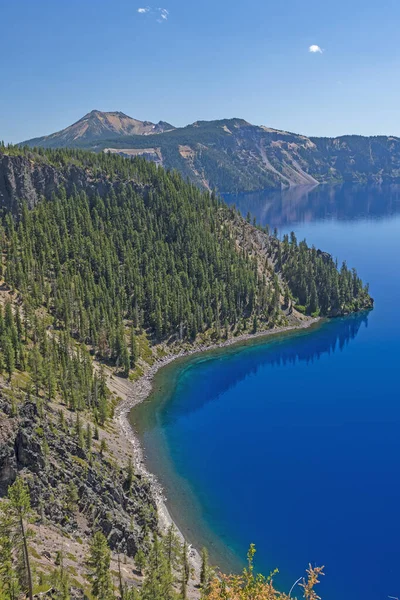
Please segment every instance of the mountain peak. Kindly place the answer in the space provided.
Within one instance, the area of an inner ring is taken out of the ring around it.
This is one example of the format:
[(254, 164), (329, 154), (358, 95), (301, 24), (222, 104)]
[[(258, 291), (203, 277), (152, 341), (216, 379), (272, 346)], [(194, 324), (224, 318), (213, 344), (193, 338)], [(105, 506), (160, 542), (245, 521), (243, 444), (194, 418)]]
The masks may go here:
[(157, 124), (147, 121), (141, 121), (133, 118), (120, 111), (106, 112), (94, 109), (70, 126), (60, 131), (47, 136), (26, 141), (30, 145), (38, 145), (46, 147), (66, 147), (75, 145), (81, 143), (85, 144), (107, 139), (113, 139), (125, 136), (144, 135), (149, 135), (161, 133), (167, 130), (175, 128), (169, 124), (161, 121)]
[(97, 109), (94, 109), (89, 112), (85, 115), (79, 120), (82, 120), (95, 117), (102, 117), (115, 116), (117, 117), (131, 119), (131, 117), (120, 111), (101, 111)]

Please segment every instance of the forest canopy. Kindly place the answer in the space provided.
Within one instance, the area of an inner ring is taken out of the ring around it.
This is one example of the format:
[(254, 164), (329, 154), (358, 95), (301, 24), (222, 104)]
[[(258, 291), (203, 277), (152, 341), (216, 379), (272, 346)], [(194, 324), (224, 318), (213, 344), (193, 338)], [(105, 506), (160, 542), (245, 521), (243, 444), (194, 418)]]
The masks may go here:
[[(68, 172), (84, 174), (88, 186), (68, 192), (62, 184), (48, 197), (41, 197), (31, 209), (22, 197), (17, 214), (5, 211), (0, 233), (3, 261), (1, 267), (6, 284), (18, 293), (24, 304), (23, 312), (28, 322), (26, 336), (31, 335), (37, 310), (44, 309), (52, 319), (42, 326), (62, 333), (65, 349), (72, 340), (83, 345), (83, 358), (88, 347), (101, 359), (121, 367), (127, 375), (136, 360), (135, 335), (144, 330), (152, 344), (170, 340), (192, 341), (205, 332), (212, 332), (215, 339), (287, 324), (294, 310), (314, 316), (336, 315), (371, 307), (372, 301), (358, 274), (344, 265), (339, 269), (330, 255), (298, 242), (293, 234), (281, 241), (247, 222), (215, 195), (184, 181), (177, 172), (168, 172), (140, 158), (126, 159), (119, 156), (64, 149), (35, 151), (12, 147), (1, 150), (10, 156), (29, 157), (29, 164), (51, 165), (68, 185)], [(10, 334), (3, 333), (0, 344), (10, 366), (14, 346), (14, 363), (21, 363), (20, 341), (8, 318)], [(104, 194), (100, 193), (91, 183), (103, 181)]]

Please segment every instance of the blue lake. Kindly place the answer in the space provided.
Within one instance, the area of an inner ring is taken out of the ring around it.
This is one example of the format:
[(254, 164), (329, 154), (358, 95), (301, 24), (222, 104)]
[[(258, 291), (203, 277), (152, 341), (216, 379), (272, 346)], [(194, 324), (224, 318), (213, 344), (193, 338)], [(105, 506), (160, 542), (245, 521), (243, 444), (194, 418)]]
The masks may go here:
[(280, 234), (294, 230), (299, 239), (304, 239), (356, 267), (363, 280), (368, 282), (376, 304), (373, 311), (323, 323), (309, 331), (296, 332), (176, 361), (158, 373), (152, 398), (132, 413), (132, 421), (142, 437), (149, 466), (156, 473), (166, 489), (171, 513), (193, 543), (209, 545), (214, 560), (225, 568), (241, 568), (250, 541), (257, 545), (256, 567), (265, 573), (278, 566), (277, 586), (287, 592), (309, 563), (326, 566), (326, 574), (319, 590), (324, 600), (370, 600), (400, 595), (400, 323), (398, 312), (400, 297), (400, 187), (335, 187), (317, 187), (226, 198), (246, 215), (249, 211), (260, 222), (278, 228)]

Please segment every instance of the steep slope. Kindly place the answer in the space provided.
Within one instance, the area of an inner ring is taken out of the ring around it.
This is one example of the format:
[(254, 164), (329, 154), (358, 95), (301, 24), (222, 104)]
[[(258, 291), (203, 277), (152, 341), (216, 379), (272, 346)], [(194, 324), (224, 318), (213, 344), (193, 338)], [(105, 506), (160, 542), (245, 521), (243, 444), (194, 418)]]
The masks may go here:
[[(224, 193), (236, 193), (273, 188), (322, 183), (352, 182), (357, 183), (400, 183), (400, 138), (381, 136), (376, 137), (346, 136), (333, 139), (321, 138), (311, 138), (286, 132), (251, 125), (244, 121), (236, 119), (215, 122), (201, 122), (157, 136), (157, 151), (163, 165), (168, 168), (175, 168), (198, 185), (208, 188), (215, 188)], [(120, 138), (116, 144), (110, 140), (91, 147), (92, 151), (109, 148), (123, 153), (130, 147), (141, 151), (155, 145), (147, 139), (132, 136)]]
[[(349, 309), (352, 296), (347, 293), (347, 273), (338, 273), (333, 261), (293, 241), (280, 243), (274, 237), (266, 236), (260, 247), (262, 251), (252, 248), (239, 255), (236, 248), (244, 234), (242, 219), (213, 195), (201, 192), (174, 173), (170, 174), (141, 159), (127, 160), (117, 155), (98, 154), (77, 150), (58, 150), (35, 153), (27, 149), (11, 148), (0, 153), (12, 173), (31, 167), (22, 177), (25, 187), (32, 192), (30, 201), (25, 203), (30, 212), (16, 202), (7, 205), (17, 215), (25, 215), (12, 235), (22, 235), (19, 245), (15, 239), (6, 274), (8, 283), (18, 289), (27, 286), (41, 297), (35, 279), (37, 271), (42, 273), (41, 285), (46, 286), (47, 277), (59, 291), (71, 280), (80, 309), (89, 312), (78, 319), (84, 339), (98, 339), (93, 332), (95, 311), (89, 315), (91, 302), (96, 303), (96, 294), (113, 310), (114, 298), (118, 298), (120, 311), (129, 318), (140, 312), (140, 321), (155, 332), (158, 339), (179, 330), (189, 336), (217, 323), (256, 316), (270, 325), (272, 312), (278, 321), (283, 315), (274, 294), (282, 291), (274, 270), (279, 270), (283, 286), (291, 281), (285, 270), (289, 263), (306, 270), (292, 278), (298, 282), (307, 275), (305, 289), (301, 294), (301, 306), (307, 306), (313, 283), (320, 286), (322, 280), (328, 278), (332, 289), (319, 289), (320, 300), (327, 291), (329, 297), (319, 304), (325, 314)], [(49, 190), (36, 189), (38, 176), (33, 165), (48, 175)], [(79, 251), (79, 272), (71, 273), (69, 261)], [(57, 297), (54, 308), (63, 312), (67, 306)], [(252, 256), (267, 263), (255, 269)], [(177, 306), (176, 291), (181, 291), (184, 302)], [(30, 261), (25, 262), (24, 243), (29, 247)], [(341, 286), (341, 306), (333, 290)], [(85, 295), (84, 286), (91, 284), (90, 301)], [(97, 306), (99, 325), (105, 317)], [(79, 274), (83, 287), (72, 282)], [(44, 235), (49, 236), (48, 244), (43, 252)], [(53, 277), (60, 277), (65, 268), (62, 281), (57, 284)], [(295, 282), (292, 287), (294, 297), (298, 295)], [(98, 265), (92, 275), (93, 260)], [(351, 285), (356, 298), (357, 285)], [(42, 198), (45, 193), (52, 203)]]
[(71, 162), (56, 167), (49, 161), (42, 158), (36, 153), (15, 154), (11, 149), (6, 153), (2, 152), (0, 147), (0, 209), (2, 213), (9, 211), (16, 214), (22, 200), (31, 208), (36, 205), (41, 197), (50, 198), (62, 185), (69, 195), (76, 189), (83, 189), (91, 193), (96, 192), (103, 194), (110, 190), (111, 184), (105, 173), (92, 173), (88, 175), (85, 170), (75, 165)]
[[(151, 563), (152, 552), (160, 562), (158, 498), (159, 491), (145, 474), (117, 424), (121, 387), (126, 386), (125, 401), (132, 393), (131, 381), (148, 380), (148, 374), (160, 359), (261, 331), (308, 325), (313, 321), (308, 315), (335, 315), (372, 307), (373, 302), (357, 274), (344, 265), (339, 272), (332, 257), (286, 236), (282, 242), (247, 222), (213, 195), (142, 159), (127, 160), (119, 156), (78, 150), (40, 150), (12, 148), (0, 150), (0, 158), (19, 184), (20, 199), (5, 208), (0, 224), (1, 261), (0, 268), (0, 519), (2, 527), (16, 527), (6, 519), (10, 505), (2, 500), (11, 484), (24, 481), (30, 497), (37, 538), (31, 551), (36, 566), (35, 588), (54, 582), (53, 576), (67, 545), (64, 568), (76, 588), (85, 588), (86, 597), (90, 597), (86, 557), (93, 537), (102, 532), (104, 544), (113, 550), (115, 578), (121, 575), (120, 588), (145, 582), (158, 567)], [(7, 572), (0, 570), (0, 597), (11, 576), (17, 579), (22, 571), (6, 536), (0, 534), (0, 558), (7, 556)], [(170, 588), (178, 589), (180, 570), (169, 564), (162, 575)], [(174, 542), (176, 560), (187, 548)], [(26, 578), (20, 577), (21, 590), (26, 591)], [(140, 600), (164, 596), (142, 594)], [(143, 559), (146, 565), (145, 577), (140, 576)], [(193, 597), (200, 597), (192, 581)], [(29, 201), (24, 200), (25, 190), (30, 192)], [(146, 555), (137, 559), (138, 549)], [(49, 187), (43, 186), (44, 173)], [(63, 597), (52, 593), (46, 597)]]
[(400, 139), (392, 136), (363, 137), (359, 136), (344, 136), (336, 138), (313, 138), (260, 126), (255, 126), (241, 119), (231, 119), (207, 122), (199, 121), (182, 128), (175, 129), (163, 122), (156, 126), (144, 123), (130, 127), (104, 127), (95, 119), (97, 125), (91, 129), (92, 133), (84, 131), (86, 117), (65, 132), (78, 126), (79, 132), (62, 133), (26, 142), (29, 146), (60, 147), (68, 146), (121, 154), (126, 157), (141, 155), (145, 158), (169, 169), (175, 169), (201, 187), (208, 189), (216, 189), (224, 194), (300, 185), (311, 185), (319, 183), (355, 182), (360, 183), (392, 183), (400, 181)]
[(136, 119), (132, 118), (121, 112), (102, 112), (97, 110), (93, 110), (71, 126), (50, 135), (32, 139), (25, 143), (32, 146), (40, 146), (48, 148), (59, 147), (72, 147), (79, 143), (92, 144), (99, 140), (116, 138), (124, 136), (137, 135), (149, 135), (161, 133), (165, 131), (173, 129), (173, 125), (160, 121), (157, 125), (148, 121), (143, 122)]
[(367, 137), (350, 135), (336, 138), (310, 138), (316, 149), (314, 160), (310, 164), (310, 169), (314, 174), (316, 178), (322, 181), (368, 183), (400, 183), (400, 139), (393, 136), (375, 136)]

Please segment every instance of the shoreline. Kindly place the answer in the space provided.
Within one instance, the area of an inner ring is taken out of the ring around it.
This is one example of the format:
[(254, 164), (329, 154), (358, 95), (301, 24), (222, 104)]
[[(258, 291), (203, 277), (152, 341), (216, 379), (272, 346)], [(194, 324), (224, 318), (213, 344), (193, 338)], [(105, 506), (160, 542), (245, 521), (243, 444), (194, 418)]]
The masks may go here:
[[(294, 326), (287, 326), (258, 332), (253, 334), (249, 333), (217, 343), (208, 345), (202, 345), (167, 356), (157, 361), (135, 382), (113, 375), (109, 376), (108, 381), (109, 388), (121, 397), (121, 388), (123, 398), (116, 407), (113, 420), (118, 427), (120, 433), (129, 443), (133, 450), (133, 463), (134, 471), (149, 481), (152, 494), (156, 504), (159, 528), (164, 534), (171, 525), (173, 525), (179, 537), (183, 542), (184, 536), (176, 522), (172, 518), (166, 503), (163, 487), (155, 474), (149, 471), (145, 463), (145, 457), (140, 439), (129, 421), (129, 414), (133, 408), (147, 399), (153, 391), (153, 380), (158, 371), (177, 359), (227, 347), (260, 338), (267, 338), (287, 332), (296, 331), (309, 328), (322, 320), (321, 317), (307, 319)], [(189, 558), (197, 578), (199, 577), (201, 565), (199, 550), (189, 545)]]

